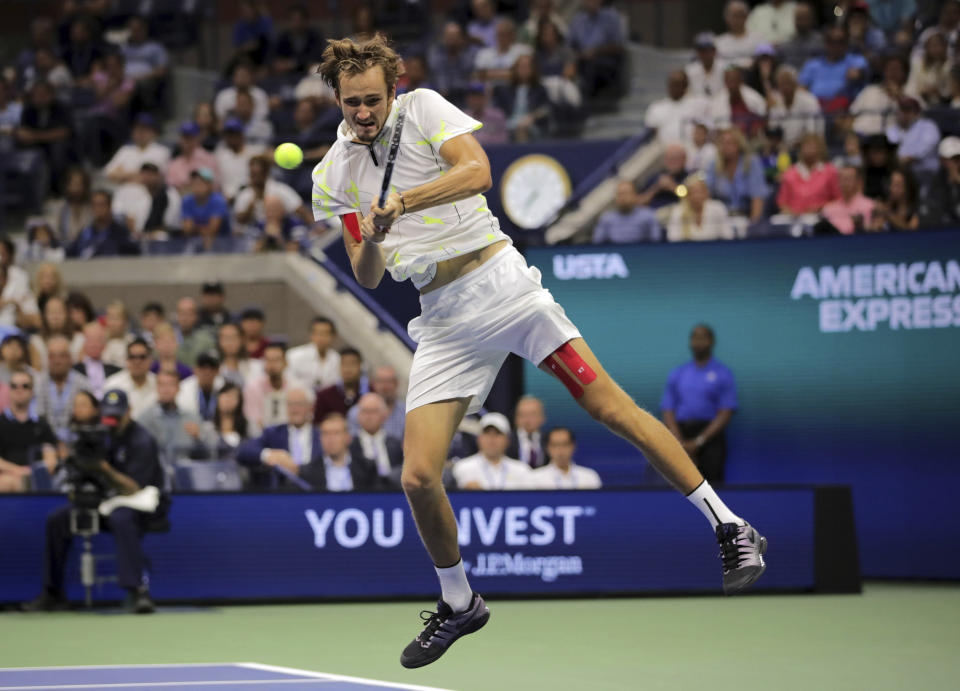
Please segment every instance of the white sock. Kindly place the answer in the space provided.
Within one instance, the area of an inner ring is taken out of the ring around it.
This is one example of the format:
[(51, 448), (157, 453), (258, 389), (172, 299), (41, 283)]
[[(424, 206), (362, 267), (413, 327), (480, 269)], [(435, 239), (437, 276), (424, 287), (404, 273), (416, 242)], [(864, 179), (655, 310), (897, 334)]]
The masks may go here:
[(462, 612), (468, 608), (472, 599), (473, 591), (468, 582), (461, 558), (454, 566), (444, 568), (435, 567), (441, 585), (443, 601), (449, 605), (455, 613)]
[(705, 480), (686, 498), (697, 507), (710, 522), (713, 528), (722, 523), (735, 523), (742, 526), (745, 522), (731, 511), (718, 496), (708, 482)]

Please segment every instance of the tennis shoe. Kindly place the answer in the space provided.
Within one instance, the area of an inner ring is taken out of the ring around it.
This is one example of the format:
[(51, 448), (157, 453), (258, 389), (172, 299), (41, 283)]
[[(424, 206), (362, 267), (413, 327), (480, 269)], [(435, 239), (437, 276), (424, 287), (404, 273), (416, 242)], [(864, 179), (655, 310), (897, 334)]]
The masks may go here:
[(767, 540), (748, 524), (724, 523), (717, 526), (716, 531), (717, 540), (720, 545), (720, 555), (723, 565), (723, 589), (726, 596), (740, 592), (752, 584), (764, 573), (766, 566), (763, 556), (767, 548)]
[(435, 661), (444, 654), (451, 645), (460, 637), (477, 631), (486, 624), (490, 616), (490, 611), (479, 594), (474, 593), (469, 607), (464, 612), (456, 613), (442, 600), (438, 601), (437, 612), (421, 611), (421, 618), (424, 622), (423, 629), (417, 636), (403, 651), (400, 660), (402, 666), (408, 668), (422, 667)]

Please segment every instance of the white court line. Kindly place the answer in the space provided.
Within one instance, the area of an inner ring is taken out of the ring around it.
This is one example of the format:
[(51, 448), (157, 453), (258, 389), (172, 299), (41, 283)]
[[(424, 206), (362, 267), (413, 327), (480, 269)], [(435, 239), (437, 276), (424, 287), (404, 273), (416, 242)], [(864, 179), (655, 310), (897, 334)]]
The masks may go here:
[(0, 691), (34, 691), (38, 690), (75, 689), (145, 688), (172, 687), (244, 685), (253, 686), (257, 685), (294, 684), (321, 684), (335, 680), (309, 678), (305, 679), (230, 680), (212, 681), (203, 681), (141, 682), (47, 685), (25, 686), (0, 686)]
[(156, 668), (177, 667), (234, 667), (243, 666), (239, 663), (233, 662), (205, 662), (201, 663), (148, 663), (140, 664), (130, 663), (126, 664), (92, 665), (87, 665), (44, 667), (19, 667), (15, 668), (7, 667), (0, 667), (0, 673), (11, 671), (15, 672), (26, 671), (69, 670), (100, 669)]
[(412, 691), (453, 691), (448, 689), (383, 681), (351, 676), (314, 672), (293, 668), (248, 662), (249, 663), (235, 663), (239, 666), (258, 670), (307, 676), (317, 679), (362, 683), (368, 685)]

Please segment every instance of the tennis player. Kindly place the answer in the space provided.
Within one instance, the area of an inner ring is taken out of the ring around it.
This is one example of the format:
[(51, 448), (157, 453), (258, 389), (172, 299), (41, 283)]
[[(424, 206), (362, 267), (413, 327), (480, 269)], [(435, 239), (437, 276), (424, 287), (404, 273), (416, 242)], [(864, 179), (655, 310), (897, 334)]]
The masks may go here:
[[(559, 379), (587, 412), (613, 432), (632, 442), (668, 481), (702, 511), (713, 527), (721, 547), (724, 592), (735, 593), (756, 580), (764, 570), (765, 539), (721, 501), (673, 436), (658, 420), (641, 409), (606, 373), (572, 322), (541, 284), (539, 270), (528, 266), (487, 206), (483, 194), (492, 184), (488, 159), (472, 133), (483, 126), (433, 91), (424, 88), (396, 97), (399, 58), (381, 35), (365, 41), (331, 40), (324, 52), (319, 74), (335, 91), (343, 116), (336, 142), (313, 172), (313, 210), (318, 221), (341, 217), (345, 246), (359, 284), (374, 289), (387, 271), (398, 283), (409, 279), (420, 292), (422, 314), (409, 323), (409, 334), (418, 344), (409, 376), (402, 483), (422, 539), (439, 575), (442, 596), (417, 637), (402, 651), (401, 664), (412, 669), (434, 662), (460, 637), (480, 629), (491, 615), (481, 596), (471, 589), (460, 557), (455, 517), (440, 478), (451, 440), (463, 417), (480, 409), (508, 352), (517, 353)], [(401, 110), (404, 116), (389, 196), (382, 208), (377, 205), (392, 136)]]

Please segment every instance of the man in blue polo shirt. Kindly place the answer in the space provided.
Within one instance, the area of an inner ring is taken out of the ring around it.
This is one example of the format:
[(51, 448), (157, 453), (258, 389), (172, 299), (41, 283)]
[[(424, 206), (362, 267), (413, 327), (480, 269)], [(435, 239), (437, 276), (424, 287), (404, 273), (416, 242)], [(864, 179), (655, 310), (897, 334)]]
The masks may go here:
[(693, 360), (674, 369), (670, 374), (662, 396), (661, 406), (664, 423), (682, 444), (709, 483), (723, 483), (726, 457), (726, 443), (724, 431), (737, 407), (735, 380), (731, 370), (711, 356), (715, 342), (713, 330), (705, 324), (697, 324), (690, 334), (690, 344)]
[(182, 204), (182, 226), (184, 234), (189, 237), (199, 237), (205, 250), (211, 249), (216, 236), (230, 237), (230, 209), (224, 197), (219, 193), (214, 191), (214, 172), (208, 168), (200, 168), (191, 172), (191, 194), (185, 197)]
[(824, 56), (810, 58), (804, 64), (799, 77), (799, 82), (818, 98), (825, 113), (846, 109), (866, 82), (868, 74), (868, 62), (863, 56), (849, 51), (847, 31), (841, 26), (834, 26), (824, 31), (825, 51)]

